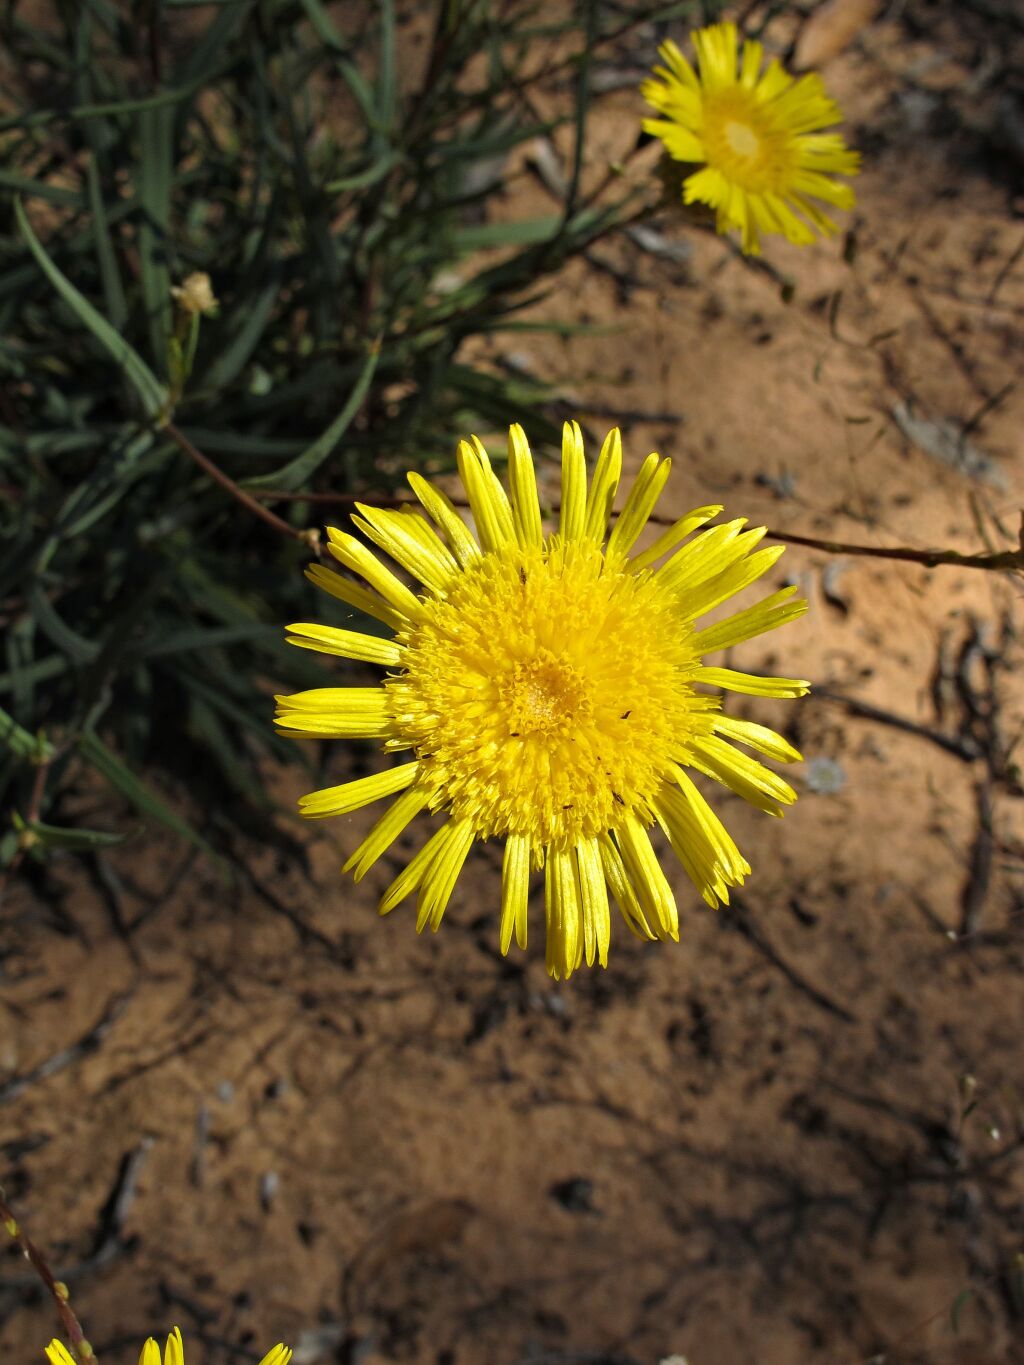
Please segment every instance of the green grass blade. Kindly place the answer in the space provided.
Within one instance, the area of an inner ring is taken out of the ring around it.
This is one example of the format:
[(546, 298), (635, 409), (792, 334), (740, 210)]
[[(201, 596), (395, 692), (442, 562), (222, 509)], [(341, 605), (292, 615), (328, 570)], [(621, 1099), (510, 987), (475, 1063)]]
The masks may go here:
[(26, 828), (37, 836), (38, 844), (45, 848), (60, 848), (73, 851), (84, 851), (113, 846), (124, 841), (126, 835), (122, 833), (98, 831), (85, 829), (56, 827), (39, 821), (27, 823)]
[(306, 482), (335, 450), (361, 406), (368, 391), (380, 357), (380, 342), (371, 346), (362, 370), (341, 411), (319, 437), (295, 459), (278, 471), (247, 480), (246, 487), (268, 486), (292, 492)]
[(31, 734), (19, 724), (4, 710), (0, 707), (0, 740), (16, 757), (38, 763), (47, 761), (53, 754), (52, 746), (42, 738)]
[(146, 785), (138, 779), (124, 763), (92, 732), (87, 732), (79, 738), (78, 747), (84, 759), (112, 785), (120, 794), (142, 814), (152, 818), (212, 856), (216, 857), (207, 841)]
[(18, 226), (33, 256), (60, 296), (94, 337), (104, 348), (131, 383), (139, 397), (146, 415), (154, 419), (162, 414), (167, 400), (166, 391), (146, 364), (124, 339), (71, 283), (54, 263), (32, 229), (20, 200), (15, 198), (14, 207)]
[(174, 115), (171, 109), (147, 109), (139, 115), (140, 164), (138, 170), (139, 198), (143, 216), (139, 231), (140, 275), (154, 369), (159, 376), (165, 377), (172, 322), (169, 221), (171, 184), (173, 176), (172, 158)]
[(105, 208), (100, 177), (94, 154), (89, 157), (86, 168), (89, 205), (95, 229), (97, 258), (100, 270), (107, 315), (112, 326), (119, 332), (123, 331), (128, 314), (128, 310), (123, 287), (114, 251)]

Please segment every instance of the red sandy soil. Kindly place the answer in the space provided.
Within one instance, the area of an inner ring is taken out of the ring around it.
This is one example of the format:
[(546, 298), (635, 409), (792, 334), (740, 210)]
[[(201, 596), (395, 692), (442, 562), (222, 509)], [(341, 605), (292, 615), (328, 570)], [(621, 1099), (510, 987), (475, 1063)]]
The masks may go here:
[[(797, 806), (774, 822), (719, 791), (713, 799), (755, 869), (733, 909), (711, 914), (672, 870), (684, 912), (681, 944), (644, 946), (615, 925), (610, 965), (556, 986), (545, 977), (539, 921), (528, 953), (497, 954), (497, 849), (474, 854), (437, 936), (416, 937), (407, 906), (378, 923), (373, 902), (422, 827), (357, 888), (338, 869), (374, 812), (302, 830), (308, 864), (253, 850), (254, 885), (230, 884), (156, 832), (142, 835), (109, 856), (115, 892), (70, 860), (56, 864), (46, 903), (25, 883), (8, 895), (0, 1035), (0, 1149), (7, 1195), (64, 1276), (102, 1361), (131, 1360), (144, 1335), (181, 1323), (190, 1363), (252, 1360), (279, 1338), (298, 1346), (297, 1362), (651, 1362), (679, 1353), (692, 1365), (1001, 1365), (1024, 1361), (1024, 1063), (1020, 1048), (1024, 920), (1024, 806), (1010, 748), (1022, 725), (1020, 578), (789, 549), (771, 580), (798, 582), (811, 602), (806, 620), (736, 651), (732, 663), (812, 678), (816, 693), (797, 704), (740, 699), (734, 709), (783, 729), (804, 751)], [(983, 63), (1015, 60), (974, 10), (913, 4), (868, 28), (824, 70), (866, 155), (849, 264), (838, 241), (801, 251), (771, 240), (765, 259), (797, 283), (794, 301), (717, 239), (664, 215), (658, 230), (693, 253), (676, 265), (620, 241), (570, 269), (538, 316), (603, 325), (598, 334), (507, 338), (493, 345), (494, 363), (524, 364), (570, 394), (595, 439), (620, 411), (632, 469), (653, 446), (675, 458), (666, 512), (714, 501), (775, 529), (876, 546), (983, 548), (1011, 546), (1024, 493), (1021, 458), (1024, 205), (1012, 196), (1022, 163), (988, 136), (1002, 94)], [(6, 1360), (38, 1360), (56, 1320), (14, 1256), (0, 1268), (0, 1348)], [(909, 400), (925, 421), (951, 421), (990, 461), (978, 477), (944, 463), (894, 424), (893, 406)], [(625, 88), (598, 103), (591, 172), (631, 149), (640, 100)], [(544, 189), (524, 173), (510, 180), (509, 217), (552, 211)], [(639, 67), (654, 57), (650, 32), (622, 59)], [(294, 775), (273, 775), (285, 803), (300, 792)], [(651, 172), (653, 148), (630, 161), (629, 175)], [(331, 777), (344, 781), (351, 756), (335, 753)]]

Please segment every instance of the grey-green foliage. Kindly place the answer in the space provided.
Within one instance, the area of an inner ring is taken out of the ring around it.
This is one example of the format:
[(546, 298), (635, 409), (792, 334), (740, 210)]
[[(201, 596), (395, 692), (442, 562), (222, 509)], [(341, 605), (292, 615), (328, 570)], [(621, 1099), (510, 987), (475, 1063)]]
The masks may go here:
[[(588, 68), (603, 39), (690, 10), (690, 5), (583, 5), (555, 24), (536, 3), (460, 0), (401, 5), (394, 0), (220, 0), (58, 1), (51, 10), (0, 9), (6, 106), (0, 125), (0, 473), (0, 706), (0, 807), (29, 813), (40, 844), (75, 843), (59, 833), (61, 793), (85, 763), (141, 812), (186, 829), (140, 772), (161, 770), (188, 783), (207, 839), (262, 802), (259, 760), (299, 753), (272, 732), (267, 680), (286, 687), (322, 684), (326, 674), (307, 654), (283, 646), (282, 623), (330, 610), (302, 580), (303, 547), (254, 518), (184, 455), (160, 427), (176, 358), (170, 285), (196, 270), (210, 274), (220, 311), (201, 323), (192, 375), (172, 413), (179, 428), (234, 481), (257, 492), (387, 490), (402, 469), (449, 461), (459, 435), (492, 433), (521, 418), (542, 441), (557, 434), (535, 406), (547, 393), (467, 359), (464, 341), (495, 331), (545, 288), (545, 278), (632, 211), (624, 194), (589, 203), (579, 194), (548, 217), (506, 225), (488, 207), (503, 196), (502, 161), (522, 141), (552, 128), (537, 90), (561, 83), (565, 123), (586, 136)], [(268, 505), (297, 528), (321, 520), (316, 505), (283, 500)]]

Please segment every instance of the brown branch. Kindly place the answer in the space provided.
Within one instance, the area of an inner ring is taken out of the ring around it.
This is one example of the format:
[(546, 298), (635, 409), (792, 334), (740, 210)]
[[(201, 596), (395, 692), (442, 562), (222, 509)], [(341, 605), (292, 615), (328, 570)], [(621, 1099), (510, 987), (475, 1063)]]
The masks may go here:
[(0, 1191), (0, 1218), (10, 1236), (16, 1241), (54, 1301), (63, 1329), (76, 1356), (82, 1361), (95, 1361), (96, 1357), (69, 1302), (69, 1291), (63, 1282), (56, 1280), (45, 1259), (21, 1227)]
[(229, 493), (237, 502), (278, 532), (303, 543), (319, 557), (321, 552), (319, 532), (312, 528), (301, 530), (290, 525), (261, 504), (238, 485), (192, 443), (174, 423), (168, 421), (163, 428), (167, 435), (211, 478)]
[(1022, 545), (1016, 549), (991, 553), (967, 554), (954, 550), (920, 550), (908, 547), (885, 548), (830, 541), (769, 529), (767, 533), (768, 538), (787, 543), (804, 546), (831, 554), (880, 558), (920, 564), (929, 568), (947, 565), (991, 571), (1024, 571), (1024, 514), (1022, 514)]
[[(930, 568), (946, 565), (1000, 572), (1024, 572), (1024, 510), (1021, 514), (1021, 542), (1019, 548), (995, 552), (969, 554), (952, 549), (917, 549), (910, 547), (879, 547), (827, 540), (769, 528), (766, 533), (769, 539), (819, 550), (829, 554), (878, 558), (918, 564)], [(375, 495), (371, 493), (295, 493), (278, 490), (258, 490), (254, 496), (270, 501), (306, 501), (331, 505), (351, 505), (358, 500), (390, 507), (406, 505), (419, 506), (415, 499), (402, 495)], [(653, 512), (649, 519), (652, 525), (672, 526), (675, 518)], [(287, 526), (288, 532), (308, 541), (311, 532), (300, 533)], [(465, 497), (453, 497), (453, 502), (460, 506), (469, 506)], [(258, 512), (266, 517), (273, 516), (261, 507)], [(553, 514), (560, 510), (557, 504), (550, 509)], [(239, 489), (241, 497), (250, 497)]]
[(418, 505), (412, 497), (399, 494), (394, 495), (348, 492), (329, 493), (325, 492), (297, 492), (267, 489), (253, 489), (251, 496), (262, 501), (301, 502), (330, 505), (353, 505), (357, 502), (372, 502), (375, 506), (396, 507), (407, 505)]

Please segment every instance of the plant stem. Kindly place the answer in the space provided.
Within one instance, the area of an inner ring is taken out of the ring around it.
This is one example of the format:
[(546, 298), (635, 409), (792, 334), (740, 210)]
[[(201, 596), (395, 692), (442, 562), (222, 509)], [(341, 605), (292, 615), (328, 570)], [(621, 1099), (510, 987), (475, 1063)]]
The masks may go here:
[[(768, 539), (815, 549), (828, 554), (878, 558), (919, 564), (929, 568), (947, 565), (998, 572), (1024, 572), (1024, 511), (1022, 511), (1021, 542), (1018, 548), (995, 552), (970, 554), (951, 549), (917, 549), (910, 547), (877, 547), (822, 539), (768, 528), (766, 534)], [(307, 501), (311, 503), (344, 506), (360, 501), (391, 507), (406, 505), (419, 506), (412, 497), (349, 493), (298, 493), (275, 490), (260, 490), (254, 495), (267, 501)], [(674, 519), (655, 513), (648, 519), (654, 525), (670, 525)], [(459, 506), (468, 506), (467, 499), (456, 497), (452, 500)], [(557, 504), (550, 509), (554, 515), (560, 510)], [(289, 532), (296, 534), (289, 526)]]
[(1019, 548), (992, 553), (966, 554), (953, 549), (933, 550), (919, 550), (908, 547), (885, 548), (822, 540), (793, 533), (778, 532), (768, 529), (767, 538), (816, 549), (829, 554), (880, 558), (920, 564), (929, 568), (947, 565), (991, 571), (1024, 571), (1024, 540)]
[(277, 531), (301, 542), (320, 556), (320, 534), (313, 528), (301, 530), (290, 525), (264, 506), (238, 485), (204, 454), (172, 423), (168, 421), (162, 430), (207, 474), (250, 512)]
[(81, 1361), (96, 1361), (95, 1355), (68, 1300), (67, 1286), (56, 1280), (45, 1259), (21, 1227), (0, 1191), (0, 1218), (9, 1234), (18, 1244), (54, 1301), (64, 1331), (74, 1352)]

